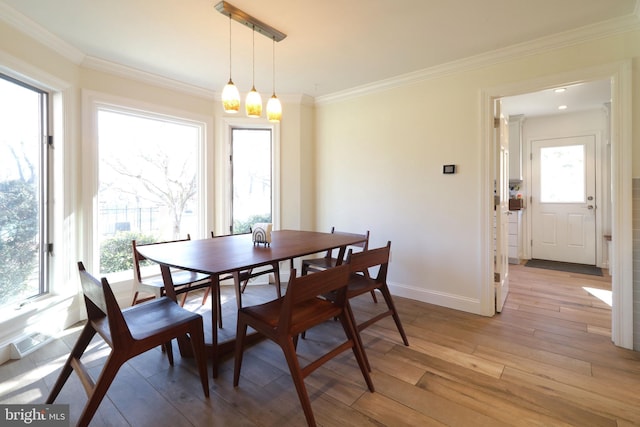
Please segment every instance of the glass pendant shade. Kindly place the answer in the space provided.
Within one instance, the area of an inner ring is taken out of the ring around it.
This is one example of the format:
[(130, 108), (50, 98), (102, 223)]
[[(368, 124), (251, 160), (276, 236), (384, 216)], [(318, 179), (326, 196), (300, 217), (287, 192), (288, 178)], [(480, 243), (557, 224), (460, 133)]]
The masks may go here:
[(222, 98), (223, 106), (225, 113), (237, 113), (240, 108), (240, 96), (239, 92), (237, 88), (231, 79), (224, 88), (222, 92)]
[(267, 103), (267, 117), (270, 122), (280, 122), (282, 115), (282, 107), (280, 101), (274, 93)]
[(245, 102), (246, 113), (248, 117), (257, 118), (261, 116), (262, 110), (262, 100), (260, 95), (253, 86), (251, 90), (247, 95)]

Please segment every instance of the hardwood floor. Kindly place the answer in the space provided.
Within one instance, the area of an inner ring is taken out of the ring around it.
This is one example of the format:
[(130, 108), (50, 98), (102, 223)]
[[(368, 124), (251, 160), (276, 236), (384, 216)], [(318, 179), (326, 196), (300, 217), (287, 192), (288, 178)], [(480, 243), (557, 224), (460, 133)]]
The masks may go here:
[[(609, 278), (563, 273), (511, 265), (511, 287), (504, 311), (491, 319), (401, 298), (395, 298), (411, 346), (404, 347), (390, 317), (363, 332), (376, 392), (369, 393), (352, 354), (347, 352), (312, 374), (306, 380), (317, 422), (324, 426), (625, 426), (640, 425), (640, 353), (617, 348), (610, 341), (611, 308), (583, 288), (610, 290)], [(197, 426), (208, 425), (243, 426), (303, 426), (305, 421), (283, 356), (273, 343), (262, 341), (246, 350), (239, 388), (232, 387), (233, 359), (223, 360), (219, 378), (211, 382), (211, 398), (204, 398), (193, 360), (176, 357), (176, 364), (172, 369), (158, 349), (130, 360), (118, 374), (91, 425), (98, 426)], [(78, 328), (70, 328), (65, 335), (24, 358), (0, 365), (0, 403), (43, 403), (76, 337)], [(329, 343), (336, 324), (329, 322), (307, 333), (307, 339), (299, 342), (299, 351), (303, 358)], [(86, 398), (78, 379), (72, 375), (56, 403), (70, 403), (71, 420), (74, 425)], [(97, 375), (108, 350), (98, 339), (87, 355), (91, 375)], [(251, 286), (245, 294), (246, 305), (261, 294), (273, 298), (273, 287)], [(366, 294), (352, 303), (356, 314), (379, 309)], [(225, 332), (234, 333), (234, 300), (225, 303)], [(199, 310), (199, 295), (193, 295), (190, 306)]]

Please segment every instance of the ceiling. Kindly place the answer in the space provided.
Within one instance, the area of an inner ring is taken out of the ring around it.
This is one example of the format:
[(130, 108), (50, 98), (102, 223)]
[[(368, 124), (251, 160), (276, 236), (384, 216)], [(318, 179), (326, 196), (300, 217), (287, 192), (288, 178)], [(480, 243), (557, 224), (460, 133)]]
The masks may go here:
[[(305, 94), (316, 98), (372, 84), (537, 39), (602, 22), (610, 22), (640, 15), (635, 0), (375, 0), (231, 0), (230, 3), (287, 35), (283, 41), (275, 44), (276, 70), (276, 90), (277, 94)], [(105, 61), (219, 93), (229, 77), (229, 19), (214, 9), (219, 0), (55, 0), (0, 0), (0, 15), (11, 15), (10, 23), (26, 26), (32, 35), (66, 46), (79, 53), (82, 62)], [(231, 25), (232, 37), (232, 78), (242, 93), (251, 89), (252, 71), (252, 30), (234, 21)], [(266, 98), (272, 91), (272, 40), (255, 33), (255, 86)]]
[(507, 116), (519, 115), (521, 114), (529, 117), (562, 114), (602, 108), (604, 103), (611, 101), (611, 85), (609, 80), (601, 80), (553, 88), (531, 93), (507, 97), (502, 99), (502, 111)]

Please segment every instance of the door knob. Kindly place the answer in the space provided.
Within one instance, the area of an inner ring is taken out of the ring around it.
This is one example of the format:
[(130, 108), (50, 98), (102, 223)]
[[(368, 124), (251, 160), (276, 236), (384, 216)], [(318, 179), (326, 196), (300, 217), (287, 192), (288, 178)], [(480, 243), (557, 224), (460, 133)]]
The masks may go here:
[(590, 210), (594, 209), (594, 206), (593, 205), (589, 205), (586, 207)]
[(587, 199), (588, 200), (590, 201), (593, 200), (593, 196), (588, 196)]

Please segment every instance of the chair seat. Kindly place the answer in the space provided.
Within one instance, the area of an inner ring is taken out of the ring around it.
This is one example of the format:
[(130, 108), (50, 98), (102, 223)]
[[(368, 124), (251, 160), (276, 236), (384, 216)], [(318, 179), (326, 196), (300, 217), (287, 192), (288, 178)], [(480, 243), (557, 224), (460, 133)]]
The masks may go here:
[(302, 263), (308, 267), (313, 267), (317, 268), (326, 269), (334, 267), (337, 265), (337, 258), (321, 257), (323, 258), (318, 258), (304, 259)]
[[(323, 320), (335, 317), (341, 312), (340, 308), (331, 302), (321, 298), (316, 298), (310, 300), (304, 301), (294, 306), (291, 311), (291, 324), (296, 326), (290, 332), (295, 335), (304, 331), (307, 324), (317, 324)], [(268, 327), (275, 329), (278, 325), (281, 314), (284, 297), (261, 304), (242, 308), (240, 311), (250, 316)]]
[(122, 314), (129, 327), (132, 337), (137, 340), (144, 340), (170, 327), (188, 323), (201, 316), (200, 315), (183, 309), (168, 297), (162, 297), (135, 306), (123, 309)]
[(349, 279), (349, 283), (347, 287), (347, 297), (352, 298), (365, 293), (369, 292), (378, 288), (379, 284), (374, 279), (368, 278), (361, 274), (357, 273), (352, 273)]

